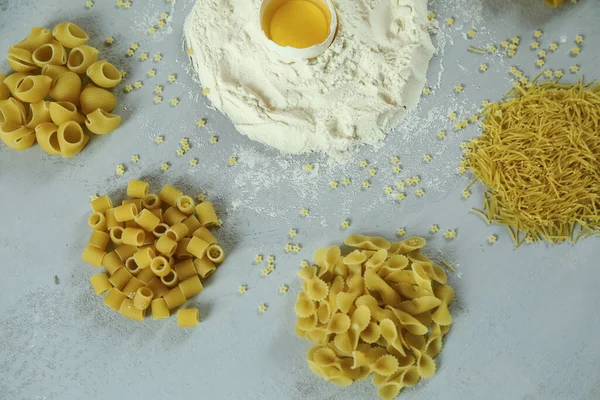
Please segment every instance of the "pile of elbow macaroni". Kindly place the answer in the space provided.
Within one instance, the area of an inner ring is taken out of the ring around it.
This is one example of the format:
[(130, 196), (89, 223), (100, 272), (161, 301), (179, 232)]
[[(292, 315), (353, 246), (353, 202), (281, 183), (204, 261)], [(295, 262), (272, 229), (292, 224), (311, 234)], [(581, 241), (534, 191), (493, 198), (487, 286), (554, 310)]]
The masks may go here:
[[(57, 24), (52, 32), (45, 28), (32, 28), (28, 37), (21, 42), (10, 47), (8, 54), (8, 64), (15, 71), (7, 76), (0, 73), (0, 139), (9, 147), (16, 150), (28, 150), (36, 141), (47, 154), (71, 157), (82, 151), (89, 139), (82, 126), (94, 134), (103, 135), (111, 132), (119, 126), (121, 117), (111, 113), (116, 106), (116, 97), (109, 89), (118, 85), (122, 79), (122, 74), (115, 66), (105, 60), (98, 60), (98, 49), (86, 45), (90, 37), (79, 27), (71, 22)], [(83, 87), (83, 80), (86, 76), (92, 82)]]
[[(166, 184), (158, 194), (148, 193), (149, 183), (132, 179), (126, 188), (129, 199), (123, 200), (121, 205), (115, 206), (108, 195), (91, 201), (92, 213), (87, 222), (93, 232), (89, 241), (81, 256), (84, 261), (98, 268), (104, 267), (106, 271), (90, 277), (91, 284), (97, 296), (109, 292), (103, 301), (106, 305), (126, 317), (136, 320), (143, 320), (146, 311), (149, 307), (155, 320), (170, 317), (170, 311), (181, 306), (190, 298), (203, 290), (201, 279), (208, 278), (224, 260), (224, 252), (209, 229), (219, 223), (212, 204), (206, 201), (196, 205), (193, 199), (172, 186)], [(197, 308), (178, 310), (177, 321), (180, 327), (196, 326), (199, 319)]]

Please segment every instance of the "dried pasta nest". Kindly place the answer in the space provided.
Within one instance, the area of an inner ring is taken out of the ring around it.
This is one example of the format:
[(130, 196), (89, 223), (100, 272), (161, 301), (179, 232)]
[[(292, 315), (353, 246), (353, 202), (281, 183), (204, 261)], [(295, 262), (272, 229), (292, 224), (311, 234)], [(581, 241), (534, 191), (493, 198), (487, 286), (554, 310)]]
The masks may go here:
[(303, 280), (303, 290), (299, 293), (295, 306), (297, 317), (296, 334), (316, 344), (307, 353), (308, 366), (315, 374), (337, 385), (345, 386), (371, 375), (382, 399), (394, 399), (404, 387), (415, 385), (422, 378), (429, 378), (436, 372), (436, 365), (433, 359), (441, 352), (443, 338), (451, 327), (452, 319), (448, 308), (454, 297), (454, 289), (447, 284), (447, 274), (419, 251), (426, 243), (423, 238), (413, 237), (393, 244), (383, 238), (352, 234), (343, 243), (355, 249), (344, 256), (338, 246), (318, 249), (314, 255), (315, 265), (305, 267), (297, 273)]
[[(88, 142), (91, 134), (103, 135), (113, 131), (120, 125), (121, 117), (111, 113), (116, 106), (116, 97), (108, 90), (119, 84), (122, 79), (121, 72), (107, 60), (98, 60), (98, 50), (86, 45), (90, 37), (79, 27), (69, 21), (58, 24), (52, 31), (45, 28), (32, 27), (28, 37), (8, 49), (8, 63), (14, 72), (6, 76), (0, 72), (0, 140), (13, 150), (27, 150), (37, 141), (47, 154), (71, 157), (81, 152)], [(88, 79), (92, 82), (83, 87), (83, 81)]]
[[(204, 290), (201, 279), (207, 279), (224, 260), (225, 254), (210, 229), (218, 225), (218, 219), (212, 204), (206, 201), (196, 205), (191, 197), (170, 185), (165, 185), (158, 194), (148, 193), (149, 183), (132, 179), (127, 186), (127, 194), (130, 198), (122, 201), (121, 205), (115, 205), (107, 195), (96, 199), (90, 203), (93, 212), (87, 221), (93, 232), (82, 256), (84, 262), (106, 270), (89, 278), (93, 289), (97, 295), (107, 294), (103, 301), (108, 307), (133, 320), (143, 320), (147, 310), (151, 309), (153, 319), (162, 319), (170, 316), (171, 311), (181, 306), (189, 299)], [(198, 310), (190, 309), (178, 311), (178, 326), (183, 327), (195, 326), (198, 321)]]
[(544, 240), (551, 243), (571, 242), (600, 232), (600, 134), (600, 84), (593, 83), (561, 84), (555, 81), (540, 83), (535, 79), (532, 85), (525, 87), (518, 85), (508, 93), (503, 101), (490, 104), (483, 110), (483, 132), (480, 137), (472, 140), (466, 150), (467, 154), (463, 164), (487, 187), (484, 197), (484, 211), (475, 210), (488, 221), (505, 225), (518, 248), (524, 242)]

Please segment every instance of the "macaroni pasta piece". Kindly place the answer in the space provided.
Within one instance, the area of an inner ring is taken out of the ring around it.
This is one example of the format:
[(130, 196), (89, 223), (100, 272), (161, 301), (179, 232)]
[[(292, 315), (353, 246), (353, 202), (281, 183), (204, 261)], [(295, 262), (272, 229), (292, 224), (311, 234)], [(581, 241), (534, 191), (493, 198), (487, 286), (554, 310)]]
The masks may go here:
[(182, 328), (187, 327), (194, 327), (198, 325), (199, 321), (199, 311), (195, 308), (190, 309), (184, 309), (178, 310), (177, 315), (177, 321), (178, 327)]
[(196, 212), (198, 216), (199, 221), (201, 222), (202, 226), (208, 227), (213, 226), (217, 223), (218, 219), (213, 206), (211, 202), (205, 201), (196, 206)]
[(148, 182), (136, 180), (130, 180), (127, 187), (127, 196), (135, 198), (142, 199), (147, 196), (148, 192), (149, 186)]
[(90, 202), (90, 205), (93, 211), (102, 213), (113, 207), (113, 205), (112, 201), (109, 196), (105, 195), (105, 196), (100, 197)]
[(133, 298), (133, 305), (136, 309), (141, 310), (146, 310), (150, 306), (153, 296), (153, 292), (149, 288), (145, 287), (140, 287), (136, 292)]
[(164, 298), (158, 298), (151, 301), (151, 310), (153, 319), (156, 320), (167, 318), (170, 316), (170, 310), (165, 301)]
[(182, 196), (184, 193), (170, 185), (165, 185), (159, 193), (159, 197), (161, 201), (171, 206), (177, 206), (177, 199)]
[(120, 307), (123, 302), (127, 297), (117, 288), (113, 287), (108, 293), (108, 294), (104, 299), (104, 303), (109, 307), (115, 311), (119, 311)]
[(112, 286), (109, 281), (107, 275), (103, 273), (98, 274), (94, 275), (90, 278), (90, 282), (94, 291), (96, 295), (101, 295), (111, 290)]
[(90, 245), (98, 248), (102, 250), (106, 250), (107, 247), (110, 242), (110, 235), (103, 231), (97, 230), (93, 230), (92, 234), (88, 243)]
[(124, 316), (131, 319), (139, 321), (143, 321), (144, 317), (144, 310), (140, 310), (134, 307), (133, 300), (129, 298), (125, 298), (121, 304), (119, 309), (119, 313)]

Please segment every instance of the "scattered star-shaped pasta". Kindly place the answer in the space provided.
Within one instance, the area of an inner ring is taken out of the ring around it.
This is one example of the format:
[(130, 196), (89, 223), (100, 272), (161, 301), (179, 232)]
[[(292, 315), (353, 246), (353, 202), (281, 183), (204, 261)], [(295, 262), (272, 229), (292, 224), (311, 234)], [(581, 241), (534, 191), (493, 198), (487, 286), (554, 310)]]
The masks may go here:
[(460, 85), (455, 86), (455, 93), (462, 93), (464, 90), (464, 86), (462, 84), (458, 84)]
[(154, 102), (155, 104), (159, 104), (163, 101), (163, 97), (161, 96), (155, 96), (154, 98)]
[(307, 208), (302, 208), (300, 212), (300, 215), (304, 217), (306, 217), (310, 214), (310, 210)]
[(90, 202), (95, 200), (99, 198), (99, 195), (98, 194), (94, 194), (90, 196)]
[(123, 7), (123, 1), (121, 0), (117, 0), (115, 4), (115, 6), (119, 8)]
[(497, 236), (493, 234), (489, 236), (488, 237), (487, 239), (488, 243), (492, 244), (496, 243), (497, 239)]
[(362, 184), (362, 188), (366, 190), (370, 188), (371, 186), (371, 182), (369, 181), (363, 181)]
[(294, 253), (298, 253), (300, 252), (302, 248), (301, 245), (297, 244), (296, 244), (292, 246), (292, 250)]
[(510, 44), (510, 42), (509, 42), (505, 40), (506, 41), (502, 41), (501, 43), (501, 47), (504, 48), (508, 48)]
[(472, 30), (468, 31), (467, 36), (468, 38), (472, 39), (476, 37), (477, 33), (478, 32), (474, 29), (470, 29)]
[(547, 78), (552, 78), (553, 76), (553, 71), (550, 69), (548, 69), (544, 71), (544, 76)]
[(340, 225), (341, 229), (345, 230), (345, 229), (349, 228), (350, 224), (350, 221), (347, 219), (346, 219), (342, 221)]
[(398, 193), (395, 198), (396, 201), (402, 201), (406, 199), (406, 197), (405, 193)]
[(170, 101), (170, 105), (175, 106), (177, 106), (179, 104), (180, 100), (177, 98), (172, 98)]
[(274, 264), (275, 260), (275, 256), (274, 255), (270, 255), (267, 259), (267, 262), (270, 264)]
[(131, 44), (130, 47), (131, 50), (136, 51), (138, 48), (139, 50), (139, 44), (136, 42), (135, 42)]
[(403, 227), (400, 228), (399, 227), (396, 233), (397, 236), (400, 237), (404, 236), (406, 233), (406, 229)]
[(481, 104), (482, 108), (483, 106), (484, 108), (489, 106), (490, 104), (489, 100), (483, 100)]
[(488, 64), (484, 63), (482, 63), (479, 68), (480, 71), (482, 72), (486, 72), (488, 69)]
[(388, 186), (384, 189), (384, 193), (387, 195), (391, 195), (394, 191), (394, 189), (390, 186)]
[(180, 142), (181, 145), (189, 145), (189, 138), (185, 137), (181, 139)]
[(158, 136), (157, 138), (156, 136), (155, 142), (158, 144), (160, 144), (164, 142), (164, 136)]
[(304, 170), (307, 172), (312, 172), (313, 170), (313, 165), (311, 164), (308, 164), (304, 165)]
[(579, 65), (572, 65), (570, 68), (571, 73), (575, 73), (579, 72), (580, 68)]
[(471, 192), (468, 190), (464, 190), (462, 193), (462, 197), (465, 199), (467, 199), (471, 197)]
[(446, 137), (446, 131), (442, 131), (444, 130), (440, 131), (438, 134), (438, 137), (441, 139), (445, 139)]
[(128, 57), (132, 57), (134, 54), (134, 50), (130, 49), (129, 48), (126, 52), (126, 56)]
[(487, 48), (488, 53), (495, 53), (497, 51), (497, 47), (494, 45), (489, 45)]
[(578, 46), (576, 46), (572, 48), (570, 54), (574, 56), (576, 56), (580, 54), (581, 50), (582, 49)]
[(207, 195), (205, 193), (201, 193), (196, 196), (196, 200), (199, 202), (201, 202), (205, 201)]
[(239, 294), (245, 294), (247, 291), (247, 285), (240, 285), (237, 290)]
[(191, 147), (189, 143), (184, 143), (186, 144), (183, 144), (181, 148), (185, 151), (187, 152), (188, 151), (192, 148)]
[(173, 83), (177, 80), (176, 74), (170, 74), (168, 77), (168, 82)]
[(423, 189), (420, 188), (416, 190), (415, 195), (420, 198), (424, 196), (425, 192)]
[(208, 96), (210, 93), (210, 89), (208, 88), (204, 88), (203, 90), (203, 94), (204, 96)]
[(401, 166), (399, 165), (395, 165), (392, 169), (395, 174), (399, 174), (402, 170)]
[(521, 44), (520, 43), (520, 37), (516, 36), (511, 39), (512, 44), (517, 45)]
[(547, 51), (545, 50), (540, 50), (538, 53), (538, 57), (541, 58), (545, 58), (547, 55)]
[(165, 172), (170, 168), (170, 164), (167, 162), (165, 162), (161, 164), (161, 171)]
[(131, 160), (131, 161), (135, 163), (139, 162), (140, 159), (139, 155), (132, 155)]
[(548, 48), (551, 52), (555, 52), (559, 47), (559, 45), (558, 44), (554, 42), (555, 43), (551, 43)]
[(164, 28), (166, 26), (166, 22), (164, 20), (160, 20), (157, 24), (157, 27), (162, 28)]
[(215, 227), (220, 228), (222, 227), (224, 222), (222, 222), (224, 221), (220, 218), (219, 217), (215, 223)]
[(306, 260), (302, 260), (300, 263), (300, 267), (302, 268), (306, 268), (310, 266), (310, 263)]
[(199, 120), (198, 120), (196, 124), (200, 127), (202, 127), (206, 126), (207, 121), (205, 120), (207, 119), (201, 119)]
[(184, 155), (185, 153), (185, 152), (182, 148), (178, 148), (176, 152), (177, 156), (181, 156), (180, 157)]
[(162, 20), (166, 20), (168, 18), (169, 14), (168, 12), (162, 12), (160, 15), (160, 19)]
[(237, 158), (234, 156), (232, 156), (228, 161), (228, 165), (230, 166), (234, 166), (237, 165)]
[(536, 41), (535, 41), (530, 44), (530, 48), (533, 50), (537, 50), (539, 48), (540, 44), (540, 42)]
[(210, 139), (210, 143), (212, 144), (216, 144), (218, 141), (218, 137), (216, 136), (212, 136)]
[(580, 44), (584, 42), (584, 36), (582, 35), (577, 35), (574, 40), (576, 44)]
[(537, 39), (541, 38), (543, 34), (543, 31), (538, 29), (534, 32), (533, 37)]
[(392, 164), (396, 164), (399, 163), (400, 159), (398, 156), (392, 156), (390, 160)]
[(345, 177), (347, 178), (343, 178), (342, 183), (345, 186), (349, 186), (351, 183), (351, 178)]
[(155, 94), (161, 94), (163, 90), (163, 86), (161, 85), (156, 85), (153, 91), (154, 91)]
[(433, 20), (436, 16), (436, 14), (430, 11), (429, 11), (427, 16), (429, 21)]
[(396, 183), (396, 188), (399, 190), (404, 190), (405, 188), (405, 183), (401, 181), (400, 181)]
[(513, 57), (516, 53), (516, 51), (512, 49), (508, 50), (507, 54), (509, 57)]
[(366, 168), (369, 164), (367, 160), (362, 160), (360, 163), (360, 167), (362, 168)]
[(194, 52), (192, 48), (189, 48), (186, 52), (187, 55), (190, 56), (194, 54)]
[(123, 91), (126, 93), (130, 93), (133, 89), (133, 85), (129, 84), (128, 84), (124, 86)]
[(288, 286), (284, 284), (279, 287), (279, 292), (280, 294), (284, 294), (288, 292), (289, 288)]
[(284, 248), (285, 253), (289, 253), (292, 252), (293, 248), (293, 245), (289, 243), (285, 245)]
[(423, 157), (423, 161), (427, 162), (428, 163), (432, 161), (432, 156), (429, 154), (424, 154)]
[(433, 233), (437, 233), (439, 230), (439, 226), (435, 224), (430, 227), (430, 232)]
[(422, 92), (422, 94), (426, 96), (430, 95), (432, 91), (431, 92), (431, 88), (427, 87), (425, 87)]
[(368, 172), (368, 174), (372, 177), (374, 177), (377, 173), (378, 172), (376, 168), (370, 168)]
[(263, 256), (260, 254), (259, 254), (255, 256), (254, 261), (255, 264), (259, 264), (263, 262)]
[(456, 230), (451, 229), (453, 230), (448, 230), (445, 232), (444, 233), (444, 237), (447, 239), (452, 239), (456, 238), (457, 235)]
[(139, 81), (134, 82), (133, 86), (135, 89), (139, 89), (143, 87), (143, 82), (138, 80)]
[(339, 184), (338, 185), (338, 181), (333, 180), (329, 182), (329, 187), (332, 189), (337, 189)]
[(152, 27), (149, 27), (147, 31), (148, 33), (148, 34), (152, 35), (156, 34), (157, 30), (155, 26), (150, 26)]
[(457, 118), (457, 114), (456, 112), (452, 112), (448, 114), (448, 118), (451, 120), (456, 120)]
[(105, 45), (109, 46), (113, 44), (114, 44), (114, 39), (111, 35), (110, 37), (107, 37), (104, 42), (105, 44)]
[(192, 167), (193, 167), (197, 166), (198, 162), (198, 159), (197, 158), (193, 158), (189, 161), (189, 165)]
[(153, 58), (155, 62), (156, 61), (157, 62), (161, 61), (163, 57), (161, 53), (156, 53)]
[(118, 176), (122, 176), (123, 175), (125, 171), (125, 167), (124, 164), (121, 163), (116, 166), (116, 173)]
[(545, 63), (544, 59), (541, 59), (541, 58), (536, 61), (536, 66), (539, 68), (543, 67), (545, 64)]
[(155, 76), (157, 71), (155, 70), (157, 69), (150, 69), (147, 74), (148, 77), (153, 77)]
[(258, 306), (258, 310), (261, 314), (262, 313), (266, 312), (268, 307), (267, 305), (263, 303)]
[(124, 3), (123, 1), (123, 6), (124, 8), (128, 9), (132, 6), (132, 2), (130, 1), (125, 1)]
[(290, 229), (288, 233), (288, 237), (290, 238), (294, 238), (297, 234), (297, 230), (295, 229)]
[(445, 20), (447, 26), (449, 27), (453, 25), (455, 21), (455, 19), (451, 17), (450, 17), (446, 19), (446, 22)]
[(553, 72), (555, 77), (560, 79), (561, 78), (564, 76), (564, 72), (561, 70), (557, 70)]

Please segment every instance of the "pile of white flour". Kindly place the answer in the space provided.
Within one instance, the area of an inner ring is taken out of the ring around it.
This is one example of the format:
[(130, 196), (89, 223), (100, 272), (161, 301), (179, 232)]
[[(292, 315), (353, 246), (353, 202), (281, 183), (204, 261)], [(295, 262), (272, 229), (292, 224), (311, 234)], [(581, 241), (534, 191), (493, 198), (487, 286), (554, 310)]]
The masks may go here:
[(211, 102), (232, 120), (238, 130), (252, 139), (274, 147), (285, 153), (298, 153), (317, 151), (333, 154), (347, 150), (354, 145), (362, 143), (373, 144), (382, 139), (418, 102), (424, 85), (429, 62), (435, 50), (428, 35), (427, 0), (340, 0), (336, 3), (339, 25), (337, 36), (330, 48), (316, 59), (287, 64), (279, 60), (277, 55), (266, 48), (259, 20), (260, 0), (203, 0), (197, 2), (185, 23), (185, 33), (188, 47), (193, 49), (193, 63), (203, 87), (209, 88)]

